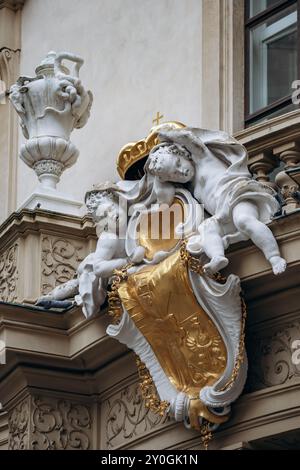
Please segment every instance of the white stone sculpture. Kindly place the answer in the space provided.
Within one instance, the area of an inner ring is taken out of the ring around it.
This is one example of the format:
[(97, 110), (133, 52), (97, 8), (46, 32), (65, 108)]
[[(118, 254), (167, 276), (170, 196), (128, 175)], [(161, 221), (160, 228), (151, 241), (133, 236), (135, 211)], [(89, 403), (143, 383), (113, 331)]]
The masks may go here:
[[(270, 262), (275, 275), (282, 272), (287, 265), (280, 255), (276, 240), (267, 225), (278, 208), (272, 190), (252, 179), (247, 168), (247, 155), (244, 147), (225, 133), (186, 128), (178, 129), (179, 123), (174, 123), (170, 126), (157, 126), (146, 139), (124, 147), (119, 156), (118, 167), (124, 178), (127, 170), (134, 174), (136, 165), (145, 157), (144, 176), (134, 181), (122, 181), (97, 187), (87, 194), (86, 203), (94, 218), (99, 239), (96, 251), (87, 257), (78, 268), (78, 278), (51, 292), (47, 298), (59, 299), (64, 289), (73, 295), (87, 317), (97, 313), (104, 301), (108, 285), (110, 285), (109, 308), (116, 321), (107, 328), (107, 333), (134, 351), (149, 372), (143, 387), (154, 411), (165, 411), (177, 421), (184, 421), (187, 426), (202, 430), (205, 436), (228, 419), (231, 405), (242, 392), (247, 377), (247, 358), (244, 344), (245, 306), (240, 291), (240, 279), (232, 274), (226, 279), (216, 272), (228, 264), (224, 252), (228, 245), (249, 238), (259, 247)], [(166, 240), (161, 225), (156, 233), (152, 231), (155, 220), (166, 220), (172, 228)], [(148, 388), (152, 381), (158, 394), (158, 402)], [(179, 208), (179, 219), (170, 215), (174, 207)], [(146, 227), (150, 220), (151, 231)], [(170, 219), (163, 219), (166, 213)]]
[(210, 260), (204, 267), (207, 272), (213, 274), (228, 265), (228, 260), (223, 253), (230, 244), (243, 240), (251, 239), (256, 246), (261, 250), (272, 267), (274, 274), (281, 274), (286, 268), (286, 262), (280, 255), (278, 245), (271, 231), (266, 225), (279, 209), (274, 190), (252, 179), (247, 167), (247, 153), (245, 148), (234, 139), (224, 132), (189, 128), (175, 130), (161, 129), (159, 137), (163, 143), (151, 151), (150, 157), (156, 170), (161, 178), (166, 178), (169, 170), (169, 181), (176, 181), (173, 175), (174, 169), (170, 164), (170, 155), (174, 142), (182, 145), (189, 151), (194, 164), (194, 170), (192, 175), (189, 179), (192, 191), (196, 199), (203, 204), (205, 209), (212, 217), (202, 222), (198, 229), (200, 234), (189, 242), (188, 249), (194, 253), (202, 249)]
[(143, 259), (144, 249), (138, 248), (131, 257), (126, 256), (124, 236), (120, 238), (120, 233), (126, 234), (127, 220), (127, 214), (125, 209), (122, 204), (122, 190), (116, 185), (107, 181), (106, 183), (95, 185), (93, 189), (86, 194), (85, 201), (88, 212), (92, 215), (96, 228), (98, 239), (95, 252), (89, 254), (78, 266), (76, 278), (56, 287), (46, 295), (41, 297), (38, 302), (39, 305), (48, 304), (51, 306), (51, 301), (59, 301), (67, 299), (74, 298), (77, 305), (81, 305), (84, 314), (88, 319), (93, 315), (98, 313), (106, 298), (107, 288), (108, 281), (113, 274), (114, 270), (119, 269), (132, 262), (139, 262)]
[[(70, 140), (70, 135), (73, 129), (83, 127), (88, 119), (93, 99), (91, 92), (85, 90), (79, 78), (79, 70), (83, 63), (83, 59), (73, 54), (63, 52), (59, 53), (49, 52), (46, 57), (36, 69), (36, 77), (20, 77), (10, 90), (10, 99), (21, 119), (21, 125), (24, 136), (27, 140), (20, 148), (20, 158), (37, 174), (40, 184), (38, 193), (41, 198), (36, 197), (27, 202), (27, 207), (34, 208), (34, 204), (38, 204), (46, 209), (59, 210), (64, 197), (56, 191), (56, 186), (63, 171), (76, 163), (79, 153), (75, 146)], [(71, 72), (62, 64), (62, 60), (68, 60), (74, 63), (73, 71)], [(66, 203), (61, 205), (61, 212), (65, 208), (67, 212), (71, 212)], [(48, 200), (52, 197), (55, 201), (52, 205), (45, 203), (48, 195)], [(67, 202), (72, 206), (71, 201), (66, 197)]]
[[(171, 146), (162, 144), (154, 149), (145, 166), (145, 175), (142, 180), (134, 185), (130, 182), (128, 191), (123, 195), (128, 200), (132, 215), (129, 220), (126, 238), (126, 251), (129, 253), (139, 248), (137, 230), (142, 217), (146, 214), (155, 213), (160, 207), (172, 204), (175, 198), (181, 202), (185, 209), (185, 223), (179, 223), (175, 230), (178, 235), (177, 243), (170, 250), (157, 252), (152, 259), (144, 257), (142, 264), (130, 270), (130, 274), (137, 273), (145, 266), (156, 265), (167, 259), (178, 250), (183, 239), (188, 239), (197, 232), (197, 228), (203, 219), (201, 207), (188, 190), (183, 188), (180, 184), (188, 182), (194, 174), (194, 169), (189, 152), (180, 145), (175, 144)], [(247, 360), (245, 352), (234, 383), (229, 383), (240, 354), (240, 339), (243, 332), (243, 318), (241, 309), (240, 288), (240, 282), (238, 276), (230, 275), (225, 284), (220, 284), (206, 273), (201, 276), (190, 270), (189, 276), (192, 289), (199, 303), (222, 332), (222, 336), (225, 342), (228, 356), (227, 366), (219, 379), (211, 386), (204, 387), (200, 393), (200, 398), (211, 414), (212, 423), (210, 430), (217, 428), (218, 419), (222, 420), (230, 412), (230, 404), (235, 401), (242, 391), (245, 383), (247, 371)], [(107, 330), (108, 334), (126, 345), (136, 353), (147, 367), (156, 386), (160, 399), (169, 403), (168, 413), (177, 421), (184, 421), (188, 427), (190, 422), (189, 411), (191, 401), (188, 394), (176, 389), (165, 372), (150, 344), (136, 326), (133, 320), (124, 306), (120, 322), (116, 325), (110, 325)], [(199, 424), (204, 420), (199, 415)], [(159, 160), (162, 154), (164, 161)], [(171, 314), (167, 310), (165, 315)], [(172, 284), (169, 291), (172, 292)]]

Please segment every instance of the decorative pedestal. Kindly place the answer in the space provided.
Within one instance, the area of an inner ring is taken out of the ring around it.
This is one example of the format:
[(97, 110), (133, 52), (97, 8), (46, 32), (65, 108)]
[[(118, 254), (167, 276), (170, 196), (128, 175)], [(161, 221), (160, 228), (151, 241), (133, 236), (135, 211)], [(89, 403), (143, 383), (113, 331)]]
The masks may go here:
[(73, 215), (79, 217), (83, 215), (86, 210), (84, 204), (71, 198), (71, 197), (52, 188), (39, 185), (35, 190), (22, 204), (19, 209), (20, 212), (24, 208), (33, 210), (36, 209), (40, 209), (46, 211), (51, 211), (63, 214)]
[(12, 214), (0, 228), (0, 299), (5, 302), (34, 303), (41, 294), (46, 294), (58, 284), (73, 278), (79, 263), (89, 253), (94, 250), (96, 243), (96, 233), (91, 219), (88, 215), (82, 218), (69, 215), (64, 215), (39, 209), (33, 211), (24, 209), (19, 212)]

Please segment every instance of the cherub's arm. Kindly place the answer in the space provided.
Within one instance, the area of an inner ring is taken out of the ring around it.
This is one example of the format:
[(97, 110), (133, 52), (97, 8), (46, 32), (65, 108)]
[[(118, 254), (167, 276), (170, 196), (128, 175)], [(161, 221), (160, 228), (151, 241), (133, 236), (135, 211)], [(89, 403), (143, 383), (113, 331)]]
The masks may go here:
[(201, 155), (203, 151), (205, 151), (206, 148), (199, 137), (198, 139), (189, 128), (175, 129), (166, 129), (159, 130), (159, 137), (161, 141), (170, 142), (175, 142), (183, 146), (189, 150), (193, 154)]

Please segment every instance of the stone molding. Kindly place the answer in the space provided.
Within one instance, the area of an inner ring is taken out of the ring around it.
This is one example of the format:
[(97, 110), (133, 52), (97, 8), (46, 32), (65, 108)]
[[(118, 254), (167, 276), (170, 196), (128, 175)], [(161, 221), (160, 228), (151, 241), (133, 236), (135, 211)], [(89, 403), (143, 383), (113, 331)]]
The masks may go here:
[[(12, 212), (16, 207), (17, 196), (16, 192), (17, 184), (17, 166), (18, 144), (18, 119), (9, 103), (8, 97), (2, 95), (0, 109), (0, 132), (1, 136), (0, 155), (0, 164), (1, 168), (0, 183), (2, 194), (0, 204), (0, 222)], [(15, 82), (19, 75), (20, 56), (21, 44), (21, 9), (24, 3), (24, 0), (0, 0), (0, 69), (1, 91), (8, 91), (11, 85)]]
[(0, 0), (0, 9), (5, 8), (12, 9), (10, 10), (16, 11), (23, 8), (24, 4), (26, 0)]
[[(90, 252), (94, 249), (96, 242), (96, 234), (91, 218), (87, 216), (82, 218), (74, 216), (62, 215), (40, 210), (33, 211), (24, 209), (22, 211), (12, 214), (0, 227), (0, 301), (34, 303), (40, 295), (45, 294), (57, 285), (73, 278), (80, 261)], [(7, 269), (11, 272), (10, 277), (6, 276)]]
[(249, 161), (251, 164), (251, 158), (255, 155), (268, 149), (272, 150), (272, 149), (289, 142), (297, 140), (299, 136), (300, 110), (296, 110), (271, 119), (262, 123), (250, 127), (234, 133), (234, 137), (241, 143), (246, 146), (249, 156)]
[[(202, 124), (204, 128), (222, 129), (231, 134), (244, 127), (244, 11), (244, 0), (203, 0), (202, 18)], [(239, 43), (239, 47), (235, 47), (235, 43)], [(213, 101), (214, 106), (210, 106)]]

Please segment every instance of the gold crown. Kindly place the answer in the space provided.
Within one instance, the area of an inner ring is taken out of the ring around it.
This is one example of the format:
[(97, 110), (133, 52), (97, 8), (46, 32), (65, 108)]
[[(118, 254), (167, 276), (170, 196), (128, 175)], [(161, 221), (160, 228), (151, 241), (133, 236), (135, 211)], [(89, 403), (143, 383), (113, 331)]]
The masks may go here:
[(153, 127), (150, 131), (149, 135), (145, 138), (136, 142), (129, 143), (122, 147), (119, 153), (117, 161), (117, 171), (122, 179), (135, 179), (141, 177), (143, 172), (143, 162), (149, 154), (152, 148), (156, 145), (160, 143), (158, 136), (160, 130), (163, 128), (177, 129), (187, 127), (183, 124), (176, 121), (169, 121), (171, 122), (166, 122)]

